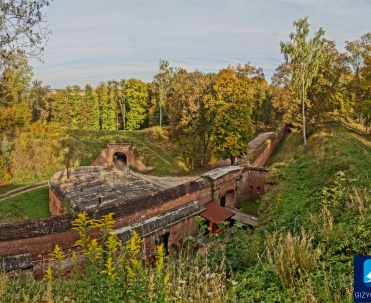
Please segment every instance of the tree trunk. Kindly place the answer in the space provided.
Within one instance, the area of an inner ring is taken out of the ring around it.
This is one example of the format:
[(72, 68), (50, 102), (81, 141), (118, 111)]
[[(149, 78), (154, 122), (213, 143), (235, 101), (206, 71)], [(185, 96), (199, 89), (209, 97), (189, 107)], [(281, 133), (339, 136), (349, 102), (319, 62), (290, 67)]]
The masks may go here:
[(161, 129), (162, 127), (162, 106), (160, 101), (159, 113), (159, 117), (160, 115), (159, 120), (159, 125)]
[(208, 140), (207, 142), (206, 137), (204, 137), (203, 144), (203, 149), (202, 156), (200, 164), (201, 167), (204, 167), (204, 164), (206, 156), (208, 144)]
[(231, 155), (230, 158), (231, 161), (231, 165), (235, 165), (235, 156)]
[(303, 126), (303, 130), (304, 148), (304, 154), (308, 153), (307, 152), (306, 132), (306, 127), (305, 110), (305, 94), (304, 79), (304, 75), (302, 75), (302, 112)]
[(126, 130), (126, 102), (124, 102), (123, 107), (123, 114), (122, 112), (123, 116), (123, 129)]

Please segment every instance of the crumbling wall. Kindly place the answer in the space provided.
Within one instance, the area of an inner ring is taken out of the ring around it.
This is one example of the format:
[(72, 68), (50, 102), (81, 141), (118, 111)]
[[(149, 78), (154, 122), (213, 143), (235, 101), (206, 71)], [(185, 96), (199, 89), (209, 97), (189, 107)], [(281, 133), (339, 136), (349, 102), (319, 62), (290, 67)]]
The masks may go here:
[(52, 189), (49, 184), (49, 210), (50, 214), (55, 215), (60, 215), (64, 213), (63, 201), (62, 203), (62, 201)]
[(143, 248), (143, 254), (147, 256), (152, 256), (155, 254), (156, 244), (161, 237), (163, 235), (168, 232), (170, 233), (169, 238), (168, 247), (169, 251), (173, 249), (180, 243), (182, 243), (185, 238), (191, 235), (197, 234), (199, 228), (194, 218), (188, 218), (181, 222), (163, 230), (150, 235), (144, 239)]
[(243, 201), (248, 198), (257, 199), (259, 198), (267, 192), (267, 185), (265, 182), (266, 174), (268, 173), (268, 169), (256, 167), (247, 167), (243, 169), (240, 177), (237, 181), (237, 193), (236, 191), (237, 199), (236, 197), (237, 203), (236, 208), (240, 208)]

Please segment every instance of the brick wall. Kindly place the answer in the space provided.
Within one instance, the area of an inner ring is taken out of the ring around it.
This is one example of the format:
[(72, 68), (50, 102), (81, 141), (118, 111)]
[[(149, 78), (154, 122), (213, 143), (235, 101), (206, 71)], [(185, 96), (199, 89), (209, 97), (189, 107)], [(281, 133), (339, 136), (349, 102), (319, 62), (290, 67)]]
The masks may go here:
[(49, 185), (49, 208), (50, 214), (55, 215), (59, 215), (63, 214), (62, 200), (60, 199), (52, 189)]
[[(37, 219), (3, 224), (0, 224), (0, 257), (15, 256), (26, 254), (32, 255), (34, 266), (34, 274), (41, 277), (43, 270), (47, 268), (46, 265), (55, 246), (57, 244), (64, 250), (66, 254), (71, 254), (75, 248), (74, 245), (78, 239), (78, 235), (76, 231), (71, 231), (72, 221), (77, 214), (69, 214), (65, 215)], [(87, 212), (90, 217), (98, 218), (109, 213), (113, 212), (116, 223), (115, 228), (118, 228), (130, 225), (177, 207), (196, 200), (203, 204), (209, 203), (212, 199), (211, 188), (206, 180), (202, 180), (199, 182), (192, 182), (172, 188), (138, 199), (110, 205), (105, 205), (99, 208)], [(169, 229), (170, 233), (169, 245), (172, 245), (184, 238), (184, 236), (197, 231), (192, 219), (187, 219), (185, 222), (176, 224)]]
[(254, 159), (250, 160), (250, 165), (254, 167), (263, 167), (264, 165), (283, 137), (286, 131), (286, 127), (285, 125), (281, 125), (272, 135), (268, 140), (264, 142), (266, 146), (262, 151), (255, 155)]
[(145, 238), (143, 245), (143, 253), (147, 256), (152, 256), (155, 254), (156, 244), (156, 239), (161, 239), (159, 238), (167, 232), (170, 232), (168, 246), (169, 252), (173, 248), (179, 243), (183, 242), (184, 239), (190, 235), (196, 235), (199, 229), (198, 226), (193, 218), (188, 218), (181, 222), (163, 230), (155, 233)]

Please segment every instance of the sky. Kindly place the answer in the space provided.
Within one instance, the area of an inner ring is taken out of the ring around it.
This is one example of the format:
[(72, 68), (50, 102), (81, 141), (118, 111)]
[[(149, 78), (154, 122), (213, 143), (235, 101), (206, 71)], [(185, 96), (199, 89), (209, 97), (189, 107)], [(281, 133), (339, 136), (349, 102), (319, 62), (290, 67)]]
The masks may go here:
[(276, 67), (283, 62), (283, 56), (280, 51), (280, 41), (289, 41), (289, 34), (294, 30), (292, 21), (308, 17), (312, 36), (321, 26), (325, 31), (325, 38), (336, 41), (339, 51), (344, 51), (345, 41), (353, 41), (371, 30), (371, 0), (105, 0), (54, 0), (47, 10), (51, 34), (43, 56), (44, 64), (33, 59), (29, 62), (34, 68), (34, 78), (53, 88), (63, 88), (69, 85), (78, 85), (84, 88), (87, 83), (94, 87), (102, 81), (136, 78), (149, 83), (158, 71), (159, 59), (168, 60), (171, 66), (184, 68), (189, 71), (217, 72), (225, 66), (247, 63), (263, 69), (266, 78), (269, 82)]

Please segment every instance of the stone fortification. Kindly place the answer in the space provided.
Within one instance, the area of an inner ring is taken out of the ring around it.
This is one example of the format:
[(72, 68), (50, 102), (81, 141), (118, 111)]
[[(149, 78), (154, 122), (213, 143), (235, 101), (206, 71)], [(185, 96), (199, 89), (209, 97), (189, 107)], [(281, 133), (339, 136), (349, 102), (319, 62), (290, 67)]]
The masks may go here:
[[(142, 235), (144, 239), (143, 250), (146, 255), (153, 254), (159, 239), (166, 239), (169, 249), (184, 238), (197, 232), (198, 228), (194, 220), (194, 216), (202, 212), (206, 203), (214, 202), (222, 206), (233, 208), (239, 208), (241, 202), (248, 197), (258, 198), (266, 192), (265, 176), (268, 170), (257, 167), (248, 167), (230, 166), (213, 170), (203, 175), (200, 179), (188, 182), (169, 188), (165, 188), (150, 182), (105, 166), (101, 167), (78, 168), (72, 170), (68, 181), (65, 172), (58, 172), (50, 179), (50, 210), (55, 216), (40, 219), (0, 224), (0, 259), (3, 270), (29, 270), (36, 276), (42, 276), (56, 243), (63, 248), (65, 255), (69, 256), (72, 252), (77, 250), (75, 243), (78, 239), (77, 231), (71, 231), (72, 222), (76, 216), (76, 212), (63, 214), (64, 212), (85, 210), (90, 217), (98, 218), (113, 212), (116, 223), (115, 227), (123, 241), (127, 238), (132, 229), (138, 228), (147, 231)], [(262, 163), (283, 136), (284, 130), (280, 130), (270, 145), (266, 145), (261, 151), (261, 156), (257, 155), (253, 163)]]

